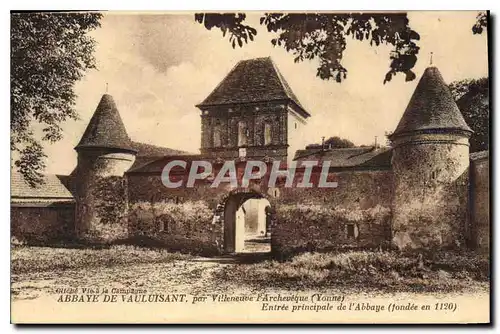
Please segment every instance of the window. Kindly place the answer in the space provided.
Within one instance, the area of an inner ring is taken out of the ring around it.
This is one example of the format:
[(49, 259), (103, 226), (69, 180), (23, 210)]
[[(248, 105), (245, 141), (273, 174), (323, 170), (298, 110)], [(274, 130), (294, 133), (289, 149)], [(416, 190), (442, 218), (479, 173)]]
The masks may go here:
[(246, 146), (248, 141), (248, 129), (246, 124), (244, 121), (240, 121), (238, 124), (238, 146)]
[(296, 130), (297, 128), (297, 123), (295, 121), (294, 126)]
[(347, 238), (352, 239), (357, 239), (357, 238), (359, 234), (358, 228), (356, 224), (347, 224), (346, 227), (346, 232)]
[(159, 223), (159, 232), (164, 232), (165, 230), (165, 224), (163, 220), (160, 220)]
[(246, 148), (239, 148), (239, 157), (241, 158), (245, 158), (246, 156)]
[(271, 124), (267, 123), (264, 126), (264, 145), (271, 145), (272, 143), (272, 131)]
[(219, 121), (217, 120), (213, 128), (213, 143), (214, 147), (220, 147), (222, 146), (221, 131), (221, 126)]

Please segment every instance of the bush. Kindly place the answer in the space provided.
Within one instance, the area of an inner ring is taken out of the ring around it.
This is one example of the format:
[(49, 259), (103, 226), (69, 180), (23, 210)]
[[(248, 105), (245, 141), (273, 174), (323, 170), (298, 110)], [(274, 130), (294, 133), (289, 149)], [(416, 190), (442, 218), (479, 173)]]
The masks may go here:
[(142, 202), (134, 204), (130, 209), (129, 222), (129, 227), (130, 235), (129, 242), (134, 242), (134, 240), (142, 240), (142, 245), (144, 242), (175, 251), (204, 255), (211, 255), (218, 254), (221, 250), (217, 247), (222, 246), (223, 228), (220, 222), (213, 222), (214, 213), (205, 202), (200, 201), (177, 204), (169, 202), (161, 202), (152, 204), (147, 202)]
[[(305, 253), (295, 256), (286, 262), (281, 262), (270, 260), (256, 264), (242, 265), (231, 268), (224, 268), (222, 272), (215, 274), (227, 280), (234, 280), (240, 284), (245, 284), (257, 288), (275, 287), (288, 289), (313, 288), (324, 288), (332, 286), (340, 288), (354, 288), (378, 290), (405, 291), (448, 291), (466, 289), (470, 284), (470, 279), (479, 282), (487, 282), (488, 271), (483, 264), (473, 265), (476, 260), (476, 255), (471, 253), (459, 254), (436, 254), (434, 258), (426, 258), (389, 251), (347, 251), (349, 252)], [(444, 270), (442, 264), (444, 260), (450, 265)]]

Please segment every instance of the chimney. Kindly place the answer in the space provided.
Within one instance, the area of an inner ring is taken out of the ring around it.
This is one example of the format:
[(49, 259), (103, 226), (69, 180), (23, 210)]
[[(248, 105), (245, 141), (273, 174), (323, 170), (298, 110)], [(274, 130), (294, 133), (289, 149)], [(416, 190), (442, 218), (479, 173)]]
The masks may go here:
[(324, 151), (324, 146), (325, 138), (323, 135), (322, 139), (321, 150)]

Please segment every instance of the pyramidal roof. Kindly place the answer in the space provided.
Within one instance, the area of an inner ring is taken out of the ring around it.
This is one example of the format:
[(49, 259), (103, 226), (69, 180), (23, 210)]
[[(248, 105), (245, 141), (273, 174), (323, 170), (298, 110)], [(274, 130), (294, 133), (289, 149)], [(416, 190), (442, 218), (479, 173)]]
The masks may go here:
[(203, 102), (196, 106), (199, 107), (232, 104), (236, 104), (260, 102), (278, 100), (289, 100), (296, 104), (305, 118), (311, 116), (302, 106), (286, 81), (270, 57), (265, 57), (239, 61), (236, 65), (221, 82)]
[(133, 151), (132, 144), (119, 113), (115, 103), (111, 95), (104, 94), (101, 99), (94, 114), (91, 119), (76, 149), (88, 147), (103, 148), (113, 148), (124, 149)]
[(465, 121), (449, 89), (439, 71), (436, 67), (428, 67), (425, 71), (420, 80), (402, 117), (395, 131), (391, 136), (410, 132), (430, 130), (444, 130), (442, 129), (472, 131)]

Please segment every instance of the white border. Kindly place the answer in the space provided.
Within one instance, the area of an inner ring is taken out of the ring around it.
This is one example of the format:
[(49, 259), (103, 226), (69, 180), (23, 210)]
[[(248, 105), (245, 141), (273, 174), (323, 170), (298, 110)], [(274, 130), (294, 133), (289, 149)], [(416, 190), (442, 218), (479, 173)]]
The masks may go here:
[[(103, 10), (133, 10), (148, 11), (155, 10), (170, 11), (174, 10), (191, 11), (246, 11), (250, 10), (269, 11), (301, 11), (376, 10), (481, 10), (490, 9), (494, 15), (500, 12), (498, 8), (500, 1), (488, 1), (484, 0), (443, 2), (429, 0), (409, 1), (384, 0), (372, 1), (317, 1), (313, 2), (303, 1), (284, 1), (254, 0), (250, 1), (232, 0), (220, 0), (211, 3), (201, 0), (195, 0), (172, 1), (167, 3), (159, 1), (131, 1), (89, 0), (71, 3), (67, 0), (19, 1), (7, 1), (0, 3), (1, 33), (1, 44), (3, 48), (1, 54), (2, 66), (2, 109), (0, 123), (5, 129), (1, 132), (2, 138), (0, 143), (2, 162), (0, 166), (4, 176), (0, 193), (1, 199), (2, 234), (4, 242), (2, 246), (4, 253), (2, 257), (2, 285), (0, 301), (3, 318), (1, 324), (1, 333), (12, 332), (18, 328), (9, 325), (10, 303), (10, 273), (5, 269), (10, 268), (10, 249), (8, 237), (10, 233), (9, 213), (10, 209), (10, 188), (6, 186), (9, 182), (10, 149), (8, 145), (10, 129), (9, 111), (9, 70), (10, 66), (9, 43), (9, 10), (90, 10), (94, 9)], [(438, 327), (434, 328), (417, 328), (428, 332), (440, 333), (444, 330), (455, 330), (455, 328)], [(122, 331), (127, 329), (121, 328), (108, 328), (104, 329), (88, 328), (97, 333), (108, 331)], [(500, 228), (496, 221), (492, 221), (492, 225), (496, 226), (494, 240), (499, 240), (498, 235)], [(388, 328), (378, 328), (372, 329), (364, 328), (351, 328), (351, 330), (367, 330), (386, 331)], [(344, 328), (315, 328), (315, 330), (338, 331)], [(491, 92), (493, 99), (498, 96), (498, 84), (494, 84), (495, 91)], [(497, 45), (499, 35), (495, 28), (493, 45)], [(500, 208), (500, 201), (497, 195), (493, 208)], [(396, 327), (391, 329), (398, 331), (409, 331), (412, 329)], [(220, 332), (221, 328), (208, 328), (207, 332)], [(54, 328), (39, 328), (43, 332), (51, 333)], [(252, 328), (256, 331), (265, 332), (271, 330), (266, 328)], [(499, 116), (494, 117), (496, 129), (500, 128), (498, 123)], [(495, 73), (490, 74), (496, 79), (498, 66), (494, 66)], [(178, 332), (178, 328), (165, 328), (170, 332)], [(280, 331), (296, 331), (291, 328), (276, 329)], [(492, 147), (498, 147), (497, 143), (499, 136), (497, 135)], [(64, 328), (61, 332), (71, 332), (74, 328)], [(497, 55), (492, 53), (492, 62), (496, 63)], [(497, 319), (498, 304), (492, 319)], [(179, 329), (187, 332), (196, 330), (201, 328), (193, 329)], [(469, 328), (467, 330), (478, 331), (482, 328)], [(498, 259), (498, 253), (495, 248), (494, 258)], [(129, 327), (128, 330), (135, 331), (139, 328)], [(495, 153), (494, 166), (498, 165)], [(301, 331), (312, 329), (301, 327)], [(495, 181), (494, 189), (498, 188)], [(235, 330), (234, 327), (226, 330)]]

